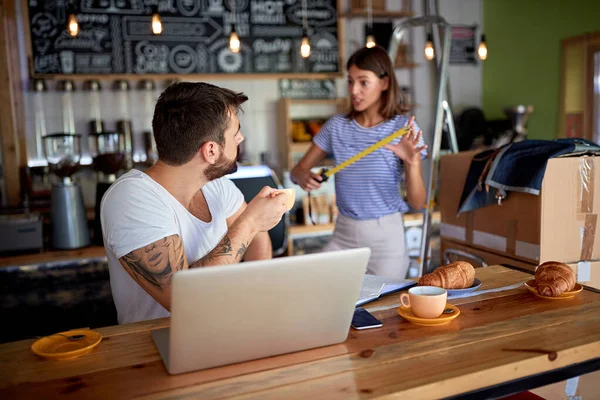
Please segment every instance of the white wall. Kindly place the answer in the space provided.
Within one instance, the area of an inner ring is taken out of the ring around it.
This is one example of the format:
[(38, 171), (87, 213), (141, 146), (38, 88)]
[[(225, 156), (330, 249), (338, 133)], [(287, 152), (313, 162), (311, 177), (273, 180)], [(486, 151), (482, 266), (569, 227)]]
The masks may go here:
[[(243, 106), (245, 113), (239, 117), (246, 140), (246, 150), (249, 160), (258, 162), (262, 153), (266, 153), (268, 163), (276, 161), (278, 127), (276, 103), (279, 97), (278, 79), (237, 80), (219, 79), (210, 82), (215, 84), (246, 93), (251, 100)], [(423, 28), (414, 28), (408, 32), (407, 37), (412, 46), (411, 51), (414, 62), (420, 64), (418, 68), (411, 70), (397, 70), (397, 76), (402, 86), (408, 84), (412, 87), (414, 100), (419, 106), (415, 110), (416, 117), (425, 135), (427, 143), (431, 143), (437, 84), (432, 63), (425, 60), (423, 54), (425, 35)], [(450, 66), (450, 82), (451, 98), (455, 115), (466, 106), (481, 106), (481, 66)], [(481, 24), (481, 0), (440, 0), (441, 15), (452, 24)], [(150, 114), (143, 107), (143, 93), (132, 89), (129, 96), (130, 111), (128, 111), (136, 134), (136, 144), (141, 150), (142, 140), (141, 132), (150, 125)], [(29, 159), (33, 164), (45, 161), (43, 154), (38, 154), (35, 138), (35, 119), (33, 114), (34, 94), (25, 90), (25, 104)], [(44, 101), (46, 108), (46, 133), (62, 131), (61, 94), (50, 90), (45, 96)], [(105, 81), (102, 96), (102, 117), (108, 130), (116, 128), (116, 122), (123, 110), (110, 88), (111, 82)], [(346, 58), (363, 43), (365, 18), (346, 19)], [(85, 92), (79, 91), (74, 94), (76, 125), (76, 132), (87, 133), (89, 118), (89, 95)], [(340, 98), (347, 94), (345, 78), (341, 78), (336, 81)], [(423, 14), (423, 2), (419, 0), (412, 0), (412, 7), (418, 16)], [(24, 51), (26, 45), (22, 42), (20, 54), (23, 76), (27, 76), (26, 64)], [(392, 10), (400, 9), (401, 0), (387, 0), (387, 9)], [(153, 94), (156, 98), (164, 87), (164, 81), (157, 81), (157, 89)], [(93, 193), (86, 196), (86, 203), (93, 203)], [(26, 80), (22, 83), (25, 89), (30, 83)], [(19, 0), (15, 0), (19, 8), (22, 4)], [(49, 81), (49, 87), (53, 89), (54, 83)], [(76, 83), (79, 89), (83, 85)], [(87, 149), (87, 142), (83, 148)]]
[[(424, 56), (424, 49), (426, 38), (425, 28), (419, 27), (412, 30), (413, 59), (420, 65), (413, 72), (413, 97), (418, 106), (415, 110), (415, 116), (423, 132), (426, 142), (431, 146), (433, 135), (437, 98), (437, 89), (436, 64), (432, 61), (427, 61)], [(449, 70), (450, 107), (456, 119), (464, 108), (471, 106), (482, 107), (482, 71), (481, 64), (475, 65), (450, 65)], [(444, 0), (439, 2), (439, 14), (449, 23), (455, 25), (482, 25), (482, 0)], [(412, 0), (413, 10), (417, 16), (425, 14), (424, 2), (420, 0)], [(440, 55), (439, 40), (436, 40), (436, 61)], [(423, 165), (425, 178), (429, 172), (429, 162)], [(430, 1), (430, 13), (435, 14), (433, 1)], [(434, 31), (434, 37), (437, 37), (437, 27)]]

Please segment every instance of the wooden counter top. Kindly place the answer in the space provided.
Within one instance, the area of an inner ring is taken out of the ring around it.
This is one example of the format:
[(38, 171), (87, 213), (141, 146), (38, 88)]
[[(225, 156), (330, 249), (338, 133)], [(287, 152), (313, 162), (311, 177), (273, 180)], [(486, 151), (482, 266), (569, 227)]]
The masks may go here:
[(85, 248), (74, 250), (50, 250), (37, 253), (27, 254), (14, 256), (0, 257), (0, 267), (13, 266), (17, 265), (20, 266), (44, 263), (61, 261), (65, 261), (82, 258), (90, 258), (105, 257), (106, 255), (104, 247), (100, 246), (90, 246)]
[[(462, 314), (449, 324), (436, 327), (421, 327), (404, 320), (397, 314), (398, 294), (393, 294), (365, 306), (384, 322), (382, 328), (362, 331), (350, 330), (348, 339), (341, 344), (227, 366), (172, 376), (167, 373), (150, 336), (151, 330), (168, 326), (170, 320), (164, 319), (97, 329), (105, 338), (91, 353), (74, 360), (49, 361), (36, 357), (30, 350), (31, 340), (0, 345), (0, 398), (122, 399), (215, 399), (228, 398), (287, 399), (388, 398), (427, 399), (451, 396), (500, 384), (600, 358), (600, 294), (586, 290), (570, 300), (550, 301), (539, 298), (520, 288), (449, 301), (460, 308)], [(532, 275), (500, 266), (477, 269), (477, 276), (483, 283), (482, 289), (501, 287), (530, 279)]]

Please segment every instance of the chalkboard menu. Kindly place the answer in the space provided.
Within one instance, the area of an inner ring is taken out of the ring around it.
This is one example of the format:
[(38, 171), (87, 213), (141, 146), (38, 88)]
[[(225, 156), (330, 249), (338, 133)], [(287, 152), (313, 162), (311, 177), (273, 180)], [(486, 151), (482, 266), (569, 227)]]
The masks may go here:
[[(71, 37), (66, 30), (68, 0), (27, 0), (33, 74), (195, 74), (270, 73), (286, 74), (311, 73), (339, 73), (337, 0), (307, 0), (307, 20), (311, 45), (311, 56), (304, 60), (300, 55), (304, 11), (300, 0), (74, 0), (72, 5), (81, 29), (77, 37)], [(163, 34), (153, 35), (151, 29), (151, 15), (153, 5), (157, 5), (163, 25)], [(241, 41), (241, 51), (236, 54), (229, 51), (228, 40), (233, 22)]]

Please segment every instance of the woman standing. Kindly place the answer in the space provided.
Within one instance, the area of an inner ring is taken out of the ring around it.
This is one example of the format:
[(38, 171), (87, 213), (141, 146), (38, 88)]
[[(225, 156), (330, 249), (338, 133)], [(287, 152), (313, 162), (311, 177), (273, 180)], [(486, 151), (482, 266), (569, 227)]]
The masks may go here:
[[(355, 52), (347, 62), (348, 82), (348, 91), (351, 97), (351, 109), (347, 115), (335, 115), (328, 120), (314, 138), (313, 143), (302, 159), (291, 171), (292, 181), (308, 191), (320, 188), (321, 177), (311, 172), (311, 168), (320, 165), (328, 154), (332, 154), (337, 165), (408, 124), (412, 131), (335, 174), (336, 201), (339, 211), (333, 235), (324, 251), (330, 251), (360, 247), (371, 247), (372, 253), (366, 273), (395, 278), (405, 279), (409, 264), (409, 258), (405, 248), (404, 227), (402, 213), (409, 210), (409, 205), (414, 209), (422, 209), (426, 200), (426, 192), (422, 177), (421, 160), (427, 156), (426, 148), (420, 131), (413, 118), (407, 118), (399, 102), (400, 96), (399, 86), (387, 52), (382, 47), (364, 48)], [(407, 195), (405, 201), (400, 192), (400, 179), (406, 179)]]

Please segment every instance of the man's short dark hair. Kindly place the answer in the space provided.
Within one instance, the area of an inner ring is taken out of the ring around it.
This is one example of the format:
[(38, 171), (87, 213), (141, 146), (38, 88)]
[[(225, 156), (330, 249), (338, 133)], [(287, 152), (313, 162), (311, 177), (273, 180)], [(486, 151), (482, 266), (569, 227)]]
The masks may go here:
[(169, 165), (180, 166), (190, 161), (205, 142), (213, 141), (223, 146), (225, 140), (224, 135), (232, 111), (236, 113), (240, 110), (240, 105), (249, 99), (246, 95), (206, 83), (180, 82), (171, 85), (161, 94), (155, 107), (152, 124), (159, 160)]

